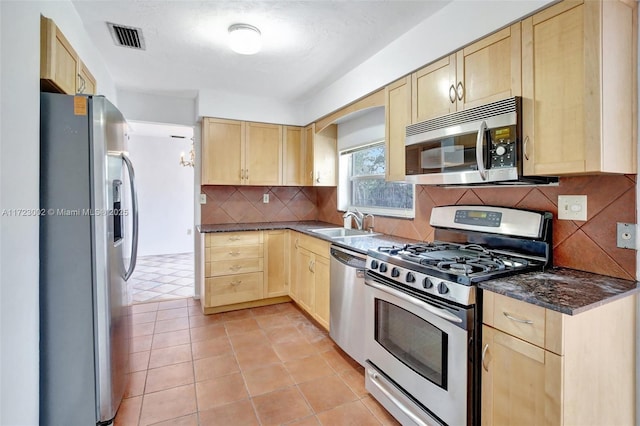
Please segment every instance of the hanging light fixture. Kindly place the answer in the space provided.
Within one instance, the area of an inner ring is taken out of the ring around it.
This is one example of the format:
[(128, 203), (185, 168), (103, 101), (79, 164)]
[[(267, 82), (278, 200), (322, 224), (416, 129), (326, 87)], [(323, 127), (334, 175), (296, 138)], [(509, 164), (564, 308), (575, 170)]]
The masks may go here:
[(261, 37), (261, 33), (258, 28), (247, 24), (233, 24), (228, 28), (229, 36), (229, 47), (234, 51), (240, 54), (249, 55), (257, 53), (261, 48), (262, 44)]
[(194, 167), (195, 165), (195, 154), (194, 145), (192, 141), (191, 148), (189, 154), (189, 160), (185, 160), (185, 153), (181, 152), (179, 164), (184, 167)]

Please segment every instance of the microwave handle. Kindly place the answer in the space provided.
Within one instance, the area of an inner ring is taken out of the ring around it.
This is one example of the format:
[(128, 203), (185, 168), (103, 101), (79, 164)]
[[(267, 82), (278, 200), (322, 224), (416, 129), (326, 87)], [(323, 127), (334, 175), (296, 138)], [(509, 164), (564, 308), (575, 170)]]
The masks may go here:
[(484, 135), (487, 129), (487, 123), (483, 120), (478, 131), (476, 146), (476, 159), (478, 170), (483, 181), (487, 180), (486, 171), (484, 164), (484, 158), (483, 147)]

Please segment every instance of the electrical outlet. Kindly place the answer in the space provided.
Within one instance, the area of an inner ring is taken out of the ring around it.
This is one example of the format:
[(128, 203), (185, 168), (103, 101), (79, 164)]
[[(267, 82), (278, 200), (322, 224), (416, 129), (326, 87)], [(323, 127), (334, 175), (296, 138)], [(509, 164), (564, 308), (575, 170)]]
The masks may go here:
[(269, 203), (269, 194), (267, 193), (265, 194), (263, 194), (263, 203)]
[(568, 220), (587, 221), (587, 195), (558, 195), (558, 219), (563, 220)]
[(619, 248), (636, 249), (636, 225), (627, 223), (617, 223), (617, 247)]
[(200, 195), (200, 204), (206, 204), (207, 202), (206, 194), (202, 193)]

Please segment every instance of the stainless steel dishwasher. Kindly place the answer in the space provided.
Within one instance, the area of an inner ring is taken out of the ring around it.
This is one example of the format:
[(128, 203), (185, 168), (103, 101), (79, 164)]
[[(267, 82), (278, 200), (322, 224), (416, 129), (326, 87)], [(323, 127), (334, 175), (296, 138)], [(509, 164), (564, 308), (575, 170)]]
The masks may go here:
[(340, 348), (364, 367), (364, 334), (365, 287), (364, 280), (366, 261), (366, 256), (356, 252), (332, 245), (331, 249), (330, 270), (330, 335)]

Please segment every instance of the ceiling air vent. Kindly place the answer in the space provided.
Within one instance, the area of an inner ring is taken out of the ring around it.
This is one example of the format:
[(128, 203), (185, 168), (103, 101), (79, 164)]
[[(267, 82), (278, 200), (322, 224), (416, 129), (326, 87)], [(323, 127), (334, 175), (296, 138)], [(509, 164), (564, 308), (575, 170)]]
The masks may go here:
[(142, 31), (140, 28), (125, 26), (107, 22), (111, 35), (116, 45), (136, 49), (145, 50), (145, 46), (144, 39), (142, 35)]

